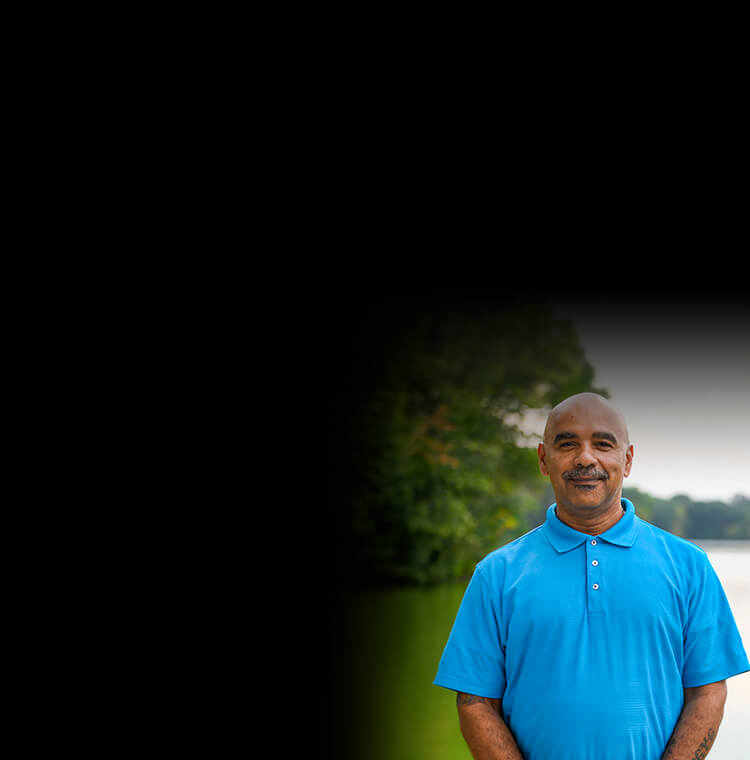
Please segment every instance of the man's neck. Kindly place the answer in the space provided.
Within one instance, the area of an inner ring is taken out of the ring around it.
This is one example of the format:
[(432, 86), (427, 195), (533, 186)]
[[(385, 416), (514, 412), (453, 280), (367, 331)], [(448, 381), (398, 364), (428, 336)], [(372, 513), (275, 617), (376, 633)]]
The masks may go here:
[(619, 498), (603, 511), (584, 512), (580, 510), (573, 512), (557, 504), (555, 510), (556, 515), (563, 523), (580, 532), (589, 535), (599, 535), (603, 533), (619, 521), (625, 513), (625, 509)]

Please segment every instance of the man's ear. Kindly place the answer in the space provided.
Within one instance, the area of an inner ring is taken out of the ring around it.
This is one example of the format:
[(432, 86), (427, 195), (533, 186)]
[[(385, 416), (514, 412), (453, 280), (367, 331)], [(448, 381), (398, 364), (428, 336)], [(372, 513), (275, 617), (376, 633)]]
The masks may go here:
[(628, 477), (630, 473), (632, 465), (634, 454), (634, 447), (631, 443), (626, 450), (626, 458), (624, 470), (624, 477)]
[(546, 454), (545, 449), (543, 443), (539, 443), (537, 450), (540, 471), (543, 476), (549, 476), (546, 464)]

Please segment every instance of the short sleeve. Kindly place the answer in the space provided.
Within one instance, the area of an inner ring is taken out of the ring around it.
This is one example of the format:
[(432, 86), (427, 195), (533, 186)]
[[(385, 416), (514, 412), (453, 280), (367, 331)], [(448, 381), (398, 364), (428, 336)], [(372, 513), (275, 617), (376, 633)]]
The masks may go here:
[(684, 652), (682, 682), (685, 688), (700, 686), (718, 681), (750, 670), (750, 665), (733, 615), (722, 585), (707, 556), (703, 555), (700, 568), (697, 572), (688, 599), (688, 619), (684, 634)]
[(477, 566), (466, 590), (440, 661), (434, 684), (448, 689), (491, 698), (502, 698), (506, 682), (504, 648), (500, 639), (499, 600), (490, 591), (488, 580), (484, 577), (481, 566)]

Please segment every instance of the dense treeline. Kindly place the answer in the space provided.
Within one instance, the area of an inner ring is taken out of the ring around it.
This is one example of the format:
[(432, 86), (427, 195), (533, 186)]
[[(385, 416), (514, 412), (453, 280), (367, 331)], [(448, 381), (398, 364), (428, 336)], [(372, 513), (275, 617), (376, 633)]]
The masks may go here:
[(594, 390), (594, 375), (571, 323), (554, 319), (549, 309), (525, 299), (457, 299), (453, 292), (447, 298), (386, 300), (358, 308), (354, 304), (344, 327), (339, 321), (331, 328), (343, 332), (340, 355), (334, 357), (338, 374), (329, 412), (330, 502), (337, 575), (348, 584), (391, 582), (431, 583), (464, 575), (483, 552), (511, 538), (543, 498), (546, 481), (539, 475), (534, 451), (519, 446), (518, 414), (527, 409), (551, 406), (577, 392)]
[(622, 493), (633, 502), (639, 515), (647, 521), (672, 533), (686, 538), (707, 539), (723, 539), (746, 540), (750, 539), (750, 498), (742, 494), (735, 495), (729, 502), (715, 501), (694, 501), (688, 495), (680, 494), (668, 499), (658, 498), (633, 488), (625, 488)]

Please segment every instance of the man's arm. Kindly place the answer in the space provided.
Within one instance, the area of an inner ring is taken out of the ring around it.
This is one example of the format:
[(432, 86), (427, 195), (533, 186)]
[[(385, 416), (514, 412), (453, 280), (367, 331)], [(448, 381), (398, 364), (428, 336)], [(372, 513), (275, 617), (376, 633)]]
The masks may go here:
[(665, 749), (662, 760), (701, 760), (707, 756), (715, 740), (722, 717), (727, 694), (726, 680), (697, 687), (686, 688), (683, 708), (670, 740)]
[(475, 760), (524, 760), (513, 736), (501, 717), (500, 700), (457, 692), (457, 706), (461, 731)]

